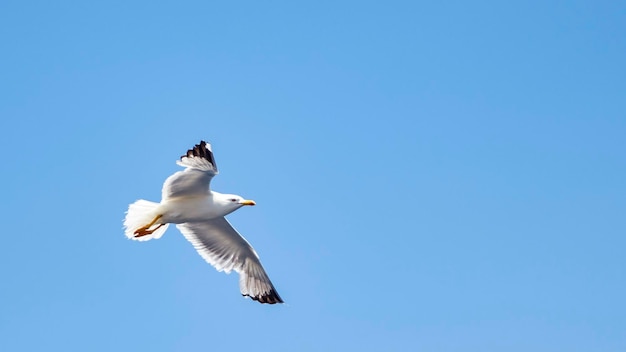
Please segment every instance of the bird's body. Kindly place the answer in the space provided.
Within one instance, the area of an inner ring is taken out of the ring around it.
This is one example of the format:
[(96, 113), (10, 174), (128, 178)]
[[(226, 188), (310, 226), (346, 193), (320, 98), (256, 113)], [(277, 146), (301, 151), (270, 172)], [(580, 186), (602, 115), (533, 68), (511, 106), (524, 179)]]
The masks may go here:
[(255, 201), (245, 200), (237, 195), (214, 192), (209, 187), (210, 181), (218, 172), (210, 145), (203, 141), (182, 156), (178, 164), (187, 168), (172, 175), (164, 182), (161, 203), (156, 203), (144, 200), (139, 200), (130, 205), (124, 223), (126, 236), (131, 239), (142, 241), (161, 238), (169, 224), (175, 224), (187, 239), (191, 242), (202, 257), (219, 271), (229, 272), (235, 269), (240, 275), (240, 289), (242, 294), (260, 302), (273, 304), (283, 302), (273, 286), (261, 264), (257, 254), (247, 241), (231, 226), (224, 216), (246, 205), (255, 205)]
[(223, 206), (221, 201), (223, 194), (211, 191), (209, 194), (197, 196), (187, 196), (176, 198), (170, 198), (160, 204), (157, 213), (162, 214), (162, 218), (156, 223), (166, 223), (179, 224), (189, 222), (197, 222), (222, 217), (231, 213), (238, 208), (227, 208)]

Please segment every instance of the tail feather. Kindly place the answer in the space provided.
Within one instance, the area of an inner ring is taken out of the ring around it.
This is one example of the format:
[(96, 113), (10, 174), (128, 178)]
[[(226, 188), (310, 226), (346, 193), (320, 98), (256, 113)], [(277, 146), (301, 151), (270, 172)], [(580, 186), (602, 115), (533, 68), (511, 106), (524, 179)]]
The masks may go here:
[(158, 215), (156, 211), (159, 203), (152, 202), (145, 200), (139, 200), (131, 204), (130, 204), (124, 220), (125, 235), (130, 239), (141, 241), (145, 241), (162, 237), (170, 224), (166, 224), (162, 226), (154, 232), (152, 234), (136, 238), (134, 232), (138, 229), (148, 224)]

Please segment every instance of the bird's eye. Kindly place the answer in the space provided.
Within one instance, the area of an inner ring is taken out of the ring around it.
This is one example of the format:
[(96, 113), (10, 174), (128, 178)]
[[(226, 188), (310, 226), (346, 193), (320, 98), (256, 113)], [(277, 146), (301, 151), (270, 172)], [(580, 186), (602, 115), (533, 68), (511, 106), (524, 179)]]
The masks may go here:
[(232, 202), (236, 202), (237, 200), (238, 199), (233, 198), (229, 200)]

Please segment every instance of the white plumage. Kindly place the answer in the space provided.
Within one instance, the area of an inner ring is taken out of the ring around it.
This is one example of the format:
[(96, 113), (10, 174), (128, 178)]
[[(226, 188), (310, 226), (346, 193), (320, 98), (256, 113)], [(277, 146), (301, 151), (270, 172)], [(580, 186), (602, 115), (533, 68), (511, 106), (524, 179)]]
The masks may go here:
[(254, 202), (233, 194), (223, 194), (210, 190), (210, 181), (218, 172), (210, 145), (203, 141), (186, 152), (177, 163), (187, 169), (175, 173), (166, 179), (163, 186), (161, 203), (156, 203), (144, 200), (139, 200), (129, 206), (124, 223), (126, 237), (140, 241), (161, 238), (170, 223), (176, 224), (177, 227), (203, 258), (218, 270), (228, 273), (234, 270), (240, 274), (240, 290), (242, 294), (262, 303), (283, 303), (262, 266), (258, 256), (251, 246), (223, 217), (245, 205), (255, 205)]

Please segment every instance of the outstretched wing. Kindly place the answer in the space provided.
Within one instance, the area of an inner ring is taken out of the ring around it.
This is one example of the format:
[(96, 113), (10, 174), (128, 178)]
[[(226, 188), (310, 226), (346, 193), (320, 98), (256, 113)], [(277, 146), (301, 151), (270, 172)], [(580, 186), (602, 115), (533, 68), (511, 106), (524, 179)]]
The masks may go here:
[(188, 150), (176, 163), (187, 168), (185, 170), (177, 172), (166, 179), (163, 186), (162, 195), (162, 199), (209, 194), (209, 189), (210, 181), (218, 172), (214, 157), (211, 149), (211, 145), (202, 140), (199, 144), (195, 145), (194, 148)]
[(262, 266), (258, 256), (251, 246), (230, 224), (225, 218), (221, 217), (202, 222), (189, 222), (176, 225), (186, 238), (190, 241), (201, 256), (219, 271), (224, 271), (228, 273), (234, 270), (240, 274), (239, 284), (242, 295), (250, 297), (254, 300), (264, 303), (274, 304), (283, 302)]

